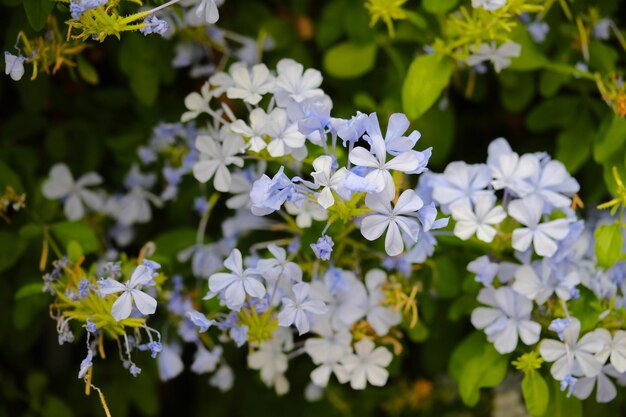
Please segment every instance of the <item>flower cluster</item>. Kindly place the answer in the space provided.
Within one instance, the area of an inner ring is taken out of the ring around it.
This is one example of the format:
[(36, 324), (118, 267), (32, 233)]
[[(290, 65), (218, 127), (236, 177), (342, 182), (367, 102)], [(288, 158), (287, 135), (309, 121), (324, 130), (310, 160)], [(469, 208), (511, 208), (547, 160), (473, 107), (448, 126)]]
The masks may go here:
[(482, 330), (498, 352), (507, 354), (519, 349), (520, 342), (538, 351), (545, 362), (552, 362), (550, 373), (568, 393), (582, 399), (589, 397), (597, 384), (597, 402), (608, 402), (616, 397), (614, 377), (620, 385), (626, 376), (626, 346), (621, 322), (624, 312), (624, 274), (626, 263), (620, 261), (609, 267), (599, 266), (594, 249), (594, 229), (610, 221), (607, 216), (597, 216), (586, 221), (577, 219), (574, 209), (579, 185), (567, 172), (564, 166), (544, 153), (519, 155), (513, 151), (505, 140), (500, 138), (489, 145), (487, 164), (470, 165), (463, 162), (451, 162), (442, 174), (431, 174), (424, 178), (424, 186), (433, 188), (433, 198), (454, 220), (454, 234), (462, 240), (475, 239), (489, 244), (489, 254), (480, 256), (466, 267), (482, 285), (477, 298), (480, 305), (471, 314), (472, 325)]

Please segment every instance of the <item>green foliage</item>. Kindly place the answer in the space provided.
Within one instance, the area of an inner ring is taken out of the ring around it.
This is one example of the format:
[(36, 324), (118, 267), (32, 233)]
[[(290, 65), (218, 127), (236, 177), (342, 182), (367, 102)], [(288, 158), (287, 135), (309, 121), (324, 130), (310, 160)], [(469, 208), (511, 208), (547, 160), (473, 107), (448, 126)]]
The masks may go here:
[(623, 238), (622, 236), (621, 225), (616, 223), (617, 224), (603, 225), (599, 226), (594, 233), (595, 241), (595, 252), (597, 259), (598, 265), (606, 269), (610, 267), (618, 261), (622, 253)]
[(368, 72), (373, 68), (376, 58), (377, 46), (374, 44), (365, 44), (361, 45), (355, 43), (347, 42), (335, 46), (329, 50), (324, 57), (324, 69), (331, 75), (340, 78), (356, 78)]
[(480, 388), (496, 387), (504, 378), (506, 374), (508, 363), (508, 355), (503, 355), (499, 353), (494, 349), (493, 345), (486, 341), (482, 332), (474, 332), (461, 342), (454, 351), (450, 359), (449, 374), (459, 383), (459, 393), (464, 403), (469, 406), (473, 406), (477, 404), (480, 397)]
[(68, 247), (72, 241), (79, 242), (85, 254), (96, 252), (101, 247), (96, 234), (90, 226), (80, 221), (72, 222), (70, 220), (51, 224), (50, 229), (52, 233), (59, 241), (63, 247)]
[(24, 0), (23, 3), (25, 12), (29, 22), (32, 28), (37, 31), (42, 30), (55, 4), (54, 0)]
[(532, 417), (540, 417), (545, 415), (550, 401), (550, 392), (547, 383), (540, 373), (535, 370), (526, 373), (522, 381), (522, 391), (527, 409), (529, 413)]
[(404, 111), (409, 119), (417, 119), (429, 109), (439, 97), (442, 91), (448, 84), (453, 68), (452, 62), (448, 58), (437, 55), (423, 55), (414, 59), (410, 66), (402, 88), (402, 106)]
[(546, 413), (544, 415), (552, 417), (582, 417), (582, 405), (580, 400), (572, 396), (568, 398), (565, 393), (560, 390), (559, 384), (557, 381), (553, 381), (551, 385), (549, 406)]

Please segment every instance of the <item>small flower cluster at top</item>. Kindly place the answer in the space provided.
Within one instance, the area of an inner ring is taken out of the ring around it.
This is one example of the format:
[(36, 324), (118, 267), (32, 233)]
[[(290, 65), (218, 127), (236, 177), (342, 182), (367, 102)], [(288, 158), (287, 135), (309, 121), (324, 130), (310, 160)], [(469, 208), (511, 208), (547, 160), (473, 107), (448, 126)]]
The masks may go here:
[[(157, 34), (170, 39), (179, 32), (194, 30), (196, 39), (203, 31), (207, 41), (225, 56), (233, 55), (248, 61), (258, 61), (256, 40), (228, 31), (220, 29), (213, 25), (219, 20), (218, 6), (224, 1), (208, 0), (193, 0), (178, 4), (181, 0), (172, 0), (151, 9), (146, 9), (127, 16), (119, 16), (119, 1), (114, 2), (106, 0), (70, 0), (69, 5), (69, 13), (71, 18), (66, 21), (70, 28), (70, 35), (75, 28), (82, 32), (67, 39), (53, 39), (58, 31), (54, 18), (46, 36), (29, 40), (21, 31), (16, 42), (17, 55), (5, 50), (5, 73), (17, 82), (22, 78), (25, 72), (24, 64), (28, 63), (34, 66), (32, 79), (36, 78), (39, 66), (47, 73), (53, 65), (53, 74), (64, 64), (71, 65), (73, 61), (72, 56), (80, 53), (86, 47), (80, 42), (92, 39), (103, 41), (106, 36), (113, 35), (119, 37), (122, 31), (138, 31), (144, 35)], [(181, 41), (176, 48), (176, 56), (172, 63), (175, 68), (192, 66), (192, 75), (197, 77), (207, 75), (215, 71), (215, 66), (211, 64), (211, 48), (202, 48), (199, 43)], [(228, 41), (240, 43), (241, 47), (234, 48), (229, 46)], [(265, 49), (273, 47), (272, 41), (268, 38), (265, 44)], [(22, 42), (23, 51), (18, 45)]]
[[(497, 351), (503, 354), (512, 353), (521, 343), (537, 350), (546, 362), (553, 362), (550, 372), (567, 392), (581, 399), (588, 398), (597, 385), (596, 400), (607, 403), (616, 397), (614, 378), (620, 386), (626, 384), (626, 333), (623, 322), (626, 290), (626, 262), (621, 261), (606, 269), (597, 266), (593, 243), (594, 228), (611, 220), (607, 216), (585, 221), (577, 219), (572, 206), (576, 206), (575, 194), (580, 187), (560, 162), (553, 160), (545, 153), (516, 154), (504, 139), (497, 139), (489, 146), (487, 163), (470, 165), (460, 161), (449, 164), (442, 174), (430, 174), (422, 178), (421, 186), (432, 189), (433, 200), (454, 219), (454, 234), (462, 240), (474, 239), (488, 244), (489, 255), (480, 256), (466, 267), (483, 286), (476, 299), (483, 305), (472, 311), (471, 322), (478, 329), (482, 329)], [(572, 309), (585, 316), (575, 317)]]

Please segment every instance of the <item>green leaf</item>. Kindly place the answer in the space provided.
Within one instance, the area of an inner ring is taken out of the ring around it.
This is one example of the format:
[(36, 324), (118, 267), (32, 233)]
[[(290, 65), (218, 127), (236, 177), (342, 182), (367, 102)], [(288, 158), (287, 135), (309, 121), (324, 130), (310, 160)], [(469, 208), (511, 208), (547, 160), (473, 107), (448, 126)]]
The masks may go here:
[(620, 258), (623, 241), (621, 230), (621, 226), (618, 224), (612, 224), (608, 225), (602, 225), (598, 227), (594, 233), (595, 241), (595, 252), (597, 259), (597, 264), (605, 269), (609, 268), (617, 262)]
[(616, 63), (619, 59), (619, 55), (613, 48), (598, 40), (592, 39), (589, 43), (589, 51), (590, 55), (589, 66), (590, 68), (598, 70), (603, 73), (609, 73), (615, 70)]
[(34, 30), (38, 31), (44, 28), (47, 19), (54, 6), (55, 2), (51, 0), (25, 0), (23, 2), (26, 15), (31, 26)]
[(99, 80), (98, 74), (94, 67), (85, 59), (80, 55), (79, 55), (77, 59), (77, 66), (78, 72), (81, 78), (88, 83), (93, 85), (98, 84)]
[(27, 284), (21, 287), (15, 294), (14, 298), (17, 300), (35, 295), (39, 295), (43, 294), (42, 289), (43, 291), (43, 285), (40, 281), (39, 282)]
[(437, 106), (433, 106), (414, 123), (415, 128), (423, 135), (418, 143), (418, 149), (425, 149), (429, 147), (433, 147), (434, 151), (428, 164), (437, 165), (442, 165), (448, 162), (448, 156), (453, 149), (456, 125), (456, 119), (454, 110), (450, 104), (445, 109), (441, 110)]
[(549, 387), (544, 379), (535, 369), (525, 374), (522, 383), (522, 391), (528, 412), (533, 417), (540, 417), (546, 414), (549, 402)]
[(24, 189), (22, 182), (16, 172), (11, 168), (7, 164), (0, 160), (0, 195), (4, 194), (7, 186), (11, 186), (18, 193), (23, 193)]
[(511, 64), (507, 69), (525, 71), (541, 68), (549, 62), (543, 53), (538, 49), (537, 44), (533, 41), (524, 25), (517, 24), (510, 34), (510, 39), (515, 42), (521, 45), (521, 55), (517, 58), (513, 58)]
[(410, 66), (402, 88), (402, 106), (409, 119), (417, 119), (431, 107), (439, 97), (444, 88), (447, 86), (452, 73), (453, 67), (452, 61), (446, 57), (435, 55), (422, 55), (415, 58)]
[(325, 54), (323, 63), (326, 71), (333, 76), (340, 78), (356, 78), (370, 71), (373, 67), (375, 62), (377, 49), (376, 44), (358, 44), (350, 42), (344, 42), (332, 48)]
[(570, 75), (560, 73), (553, 71), (545, 70), (540, 73), (539, 90), (540, 94), (544, 97), (548, 98), (553, 97), (566, 82), (570, 80)]
[(318, 21), (315, 33), (315, 38), (321, 50), (322, 49), (326, 48), (339, 39), (344, 32), (344, 17), (349, 9), (349, 5), (346, 0), (336, 0), (327, 4), (324, 8)]
[(156, 246), (156, 250), (152, 259), (157, 262), (166, 264), (172, 262), (178, 253), (184, 249), (189, 247), (194, 244), (196, 237), (196, 231), (191, 228), (181, 228), (168, 231), (156, 237), (154, 240)]
[(458, 4), (459, 0), (423, 0), (422, 5), (425, 10), (433, 14), (444, 14), (453, 9)]
[(560, 390), (559, 382), (555, 381), (550, 385), (552, 386), (548, 410), (545, 415), (551, 417), (582, 417), (582, 405), (581, 401), (574, 397), (567, 397), (565, 393)]
[(591, 119), (585, 114), (581, 114), (569, 128), (560, 132), (557, 137), (556, 159), (563, 163), (570, 173), (574, 173), (591, 157), (591, 146), (594, 133), (594, 129)]
[(570, 125), (579, 112), (582, 103), (580, 97), (566, 96), (559, 96), (554, 98), (542, 101), (530, 111), (526, 119), (526, 125), (528, 129), (534, 132), (541, 132), (556, 128), (564, 128)]
[(518, 112), (526, 108), (535, 96), (535, 85), (534, 78), (530, 73), (505, 71), (499, 74), (500, 83), (502, 87), (500, 90), (500, 99), (506, 109), (512, 112)]
[(459, 292), (460, 286), (459, 277), (463, 275), (458, 269), (456, 260), (449, 256), (438, 256), (435, 260), (435, 269), (433, 273), (433, 281), (432, 286), (438, 297), (445, 298), (453, 298), (457, 296)]
[(67, 247), (71, 241), (78, 241), (82, 247), (83, 251), (87, 254), (95, 252), (99, 249), (100, 245), (97, 236), (91, 227), (84, 223), (79, 221), (78, 222), (64, 221), (52, 225), (50, 229), (53, 234), (60, 242), (63, 247)]
[(0, 272), (1, 272), (13, 266), (20, 258), (26, 247), (26, 241), (14, 233), (6, 231), (0, 231)]
[(429, 335), (429, 330), (424, 324), (422, 320), (419, 320), (416, 325), (412, 328), (406, 327), (406, 332), (408, 335), (410, 340), (417, 343), (423, 341), (427, 339)]
[(79, 261), (83, 256), (84, 255), (83, 250), (80, 244), (76, 240), (72, 240), (68, 243), (67, 248), (67, 252), (70, 262), (75, 263)]
[(603, 163), (611, 159), (622, 147), (626, 140), (626, 119), (622, 119), (617, 115), (613, 114), (609, 114), (603, 121), (599, 128), (594, 142), (593, 151), (593, 155), (596, 162)]
[(466, 405), (471, 406), (475, 406), (480, 398), (480, 389), (484, 387), (495, 387), (503, 380), (506, 375), (508, 366), (508, 355), (502, 355), (496, 351), (494, 347), (489, 343), (485, 342), (482, 348), (481, 354), (467, 359), (463, 371), (459, 380), (459, 391), (461, 398)]

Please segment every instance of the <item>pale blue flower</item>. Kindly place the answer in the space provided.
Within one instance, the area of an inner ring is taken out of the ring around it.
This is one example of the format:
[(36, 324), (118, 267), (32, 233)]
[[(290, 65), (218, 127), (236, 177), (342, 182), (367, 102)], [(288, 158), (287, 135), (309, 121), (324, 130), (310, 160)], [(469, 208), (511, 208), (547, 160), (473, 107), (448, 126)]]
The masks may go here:
[(251, 209), (252, 213), (258, 216), (265, 216), (279, 209), (285, 202), (293, 199), (296, 192), (295, 186), (289, 178), (283, 173), (284, 169), (282, 166), (277, 173), (271, 179), (265, 174), (259, 179), (255, 181), (250, 192), (250, 197), (252, 204)]
[(323, 260), (329, 260), (331, 255), (334, 243), (331, 237), (326, 235), (321, 236), (316, 243), (310, 245), (317, 258)]
[(480, 282), (487, 287), (492, 286), (493, 279), (494, 279), (500, 266), (496, 263), (491, 262), (488, 256), (484, 255), (474, 260), (468, 264), (467, 269), (468, 271), (476, 274), (475, 281)]
[(224, 262), (224, 266), (232, 272), (226, 273), (219, 272), (212, 275), (209, 279), (209, 288), (211, 292), (218, 293), (223, 292), (221, 296), (228, 308), (238, 311), (241, 307), (245, 300), (246, 294), (252, 297), (260, 298), (266, 293), (265, 288), (262, 283), (258, 280), (259, 272), (249, 269), (243, 269), (243, 262), (241, 252), (235, 248)]
[(461, 161), (457, 161), (451, 163), (447, 166), (442, 174), (431, 174), (428, 178), (428, 185), (432, 190), (432, 197), (434, 201), (440, 205), (443, 213), (449, 213), (449, 205), (458, 201), (466, 201), (469, 203), (475, 201), (476, 197), (484, 193), (491, 180), (491, 175), (488, 166), (481, 164), (469, 165)]
[[(349, 154), (349, 161), (354, 165), (367, 168), (372, 170), (364, 177), (376, 187), (376, 192), (383, 192), (389, 200), (393, 199), (396, 192), (395, 185), (390, 171), (394, 170), (402, 172), (409, 172), (415, 170), (420, 164), (420, 158), (418, 153), (414, 151), (403, 151), (387, 162), (387, 151), (394, 150), (396, 146), (402, 148), (401, 144), (391, 141), (387, 145), (381, 136), (375, 135), (370, 137), (371, 146), (369, 151), (360, 146), (353, 149)], [(393, 147), (388, 150), (388, 146)]]
[(525, 345), (534, 345), (540, 339), (541, 325), (531, 320), (531, 314), (533, 307), (532, 301), (517, 293), (509, 287), (501, 287), (497, 289), (484, 288), (479, 292), (478, 301), (490, 307), (478, 307), (472, 312), (471, 321), (475, 328), (484, 329), (488, 340), (493, 343), (496, 350), (503, 354), (514, 351), (520, 338)]
[(404, 245), (400, 229), (410, 237), (412, 242), (418, 241), (419, 228), (419, 224), (413, 217), (416, 213), (423, 205), (422, 201), (413, 190), (405, 190), (398, 199), (394, 208), (392, 208), (384, 193), (372, 194), (368, 194), (365, 199), (365, 203), (374, 213), (364, 217), (361, 223), (361, 233), (367, 240), (372, 241), (377, 239), (386, 231), (385, 246), (385, 250), (389, 256), (399, 255), (404, 250)]
[(141, 313), (145, 315), (153, 314), (156, 310), (157, 302), (154, 298), (142, 291), (141, 288), (153, 282), (153, 278), (154, 270), (146, 265), (139, 265), (134, 271), (129, 281), (123, 284), (111, 278), (99, 281), (99, 291), (102, 296), (106, 296), (114, 293), (123, 292), (113, 304), (111, 312), (112, 316), (118, 321), (128, 318), (131, 315), (133, 303)]
[(572, 394), (575, 386), (578, 380), (578, 378), (572, 377), (574, 376), (568, 374), (565, 377), (561, 382), (560, 380), (560, 387), (561, 391), (563, 391), (567, 390), (567, 397), (570, 397)]
[(595, 24), (593, 28), (593, 34), (594, 38), (602, 40), (608, 40), (610, 35), (610, 29), (613, 21), (609, 18), (604, 18), (599, 20)]
[(25, 71), (24, 68), (24, 63), (27, 59), (26, 57), (14, 55), (7, 51), (5, 51), (5, 74), (10, 76), (14, 81), (19, 81), (23, 76)]
[(70, 1), (70, 12), (72, 19), (79, 19), (82, 15), (84, 13), (89, 10), (92, 10), (107, 3), (107, 0), (79, 0), (75, 1)]
[(155, 16), (151, 16), (146, 18), (143, 23), (147, 25), (139, 30), (145, 36), (154, 33), (158, 34), (162, 36), (169, 30), (169, 26), (168, 22), (159, 18)]
[(237, 347), (241, 347), (246, 343), (248, 336), (248, 325), (244, 325), (240, 326), (235, 326), (229, 329), (229, 335), (235, 343)]
[(563, 341), (564, 335), (564, 331), (570, 326), (571, 322), (572, 321), (568, 318), (557, 318), (552, 321), (549, 326), (548, 329), (553, 331), (556, 332), (560, 340)]
[(206, 315), (195, 310), (193, 310), (186, 313), (187, 318), (189, 318), (194, 325), (198, 327), (200, 333), (206, 332), (211, 325), (212, 325), (216, 322), (207, 318)]
[(160, 379), (164, 382), (177, 377), (184, 369), (184, 365), (180, 356), (181, 351), (181, 347), (176, 344), (163, 345), (163, 346), (162, 353), (158, 356), (157, 361)]
[(282, 300), (283, 308), (278, 315), (279, 326), (288, 327), (295, 323), (297, 329), (300, 335), (309, 332), (311, 325), (311, 316), (324, 314), (328, 311), (324, 302), (320, 300), (309, 297), (310, 285), (307, 283), (299, 283), (291, 287), (295, 298), (284, 297)]
[(223, 350), (222, 346), (217, 345), (211, 352), (205, 348), (199, 343), (194, 357), (194, 361), (191, 366), (191, 371), (197, 374), (201, 374), (213, 372), (216, 368), (222, 356)]
[(82, 361), (80, 366), (80, 370), (78, 374), (78, 378), (81, 379), (85, 378), (86, 375), (90, 368), (92, 367), (93, 363), (92, 364), (93, 355), (91, 349), (89, 349), (86, 357)]
[(344, 148), (349, 143), (352, 145), (358, 141), (365, 132), (365, 123), (369, 116), (357, 110), (357, 114), (349, 119), (331, 118), (330, 121), (333, 128), (337, 133), (338, 137), (342, 139)]
[(538, 255), (548, 257), (553, 256), (557, 249), (557, 245), (556, 241), (564, 239), (568, 234), (570, 221), (562, 218), (545, 222), (541, 222), (543, 206), (543, 200), (536, 195), (531, 195), (525, 198), (512, 201), (508, 207), (508, 214), (525, 227), (514, 229), (512, 237), (512, 244), (513, 248), (519, 251), (526, 251), (532, 243), (534, 250)]

